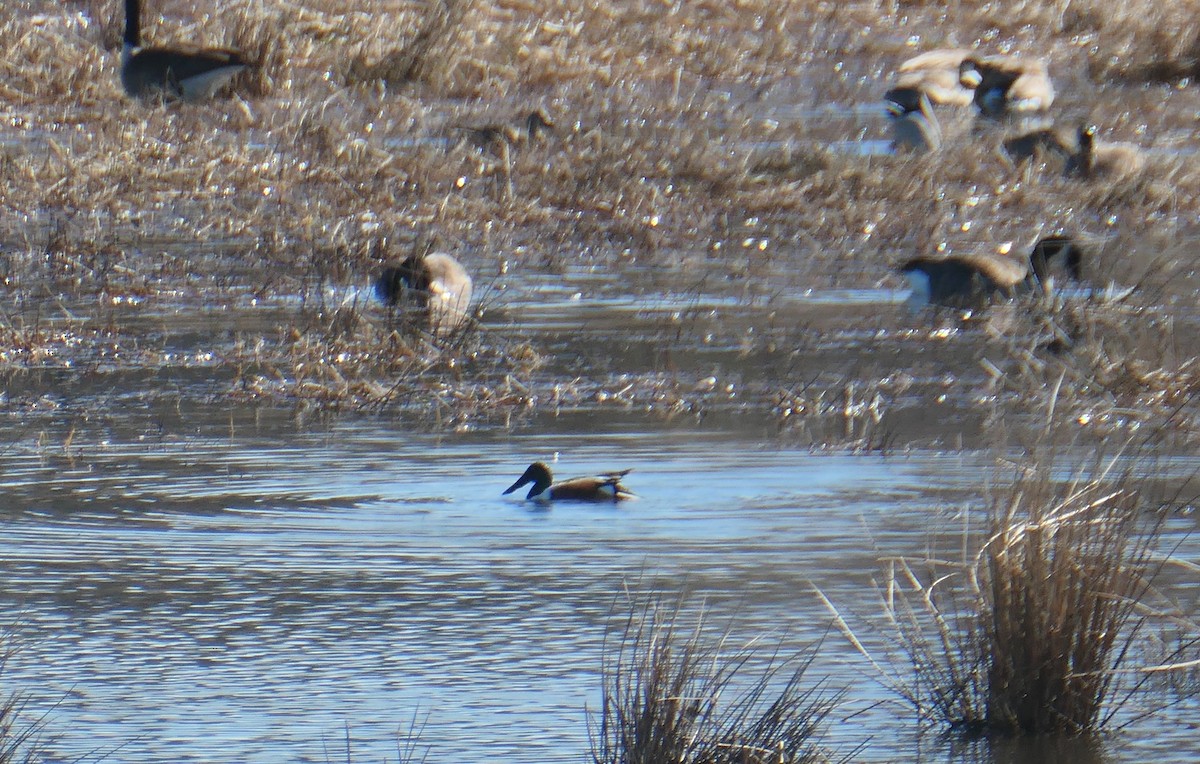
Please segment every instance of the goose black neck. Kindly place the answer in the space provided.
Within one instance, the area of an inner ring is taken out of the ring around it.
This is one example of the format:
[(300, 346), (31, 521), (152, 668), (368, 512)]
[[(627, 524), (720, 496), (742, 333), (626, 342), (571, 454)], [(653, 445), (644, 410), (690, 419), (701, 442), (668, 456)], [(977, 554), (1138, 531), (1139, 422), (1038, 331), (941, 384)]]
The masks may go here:
[(1095, 129), (1091, 127), (1087, 127), (1080, 130), (1079, 139), (1079, 149), (1081, 174), (1086, 178), (1092, 177), (1094, 168), (1094, 141)]
[(140, 0), (125, 0), (126, 23), (125, 27), (124, 44), (132, 48), (137, 48), (141, 46), (140, 35)]

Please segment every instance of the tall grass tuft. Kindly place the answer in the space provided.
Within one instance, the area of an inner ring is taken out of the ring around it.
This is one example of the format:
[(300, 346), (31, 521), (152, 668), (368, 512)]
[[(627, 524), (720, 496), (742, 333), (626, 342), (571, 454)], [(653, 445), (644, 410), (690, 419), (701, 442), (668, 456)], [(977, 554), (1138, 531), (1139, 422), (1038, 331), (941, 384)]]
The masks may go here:
[(360, 58), (352, 62), (348, 78), (350, 84), (365, 81), (381, 80), (392, 85), (411, 83), (433, 84), (445, 80), (454, 64), (459, 47), (456, 43), (466, 17), (471, 12), (474, 0), (432, 0), (426, 7), (425, 14), (415, 35), (406, 45), (392, 50), (372, 65)]
[(252, 65), (249, 70), (239, 75), (238, 81), (244, 85), (245, 92), (252, 97), (259, 98), (272, 96), (279, 84), (291, 82), (291, 54), (288, 48), (288, 39), (284, 31), (290, 20), (283, 12), (268, 12), (260, 4), (235, 11), (233, 29), (233, 47), (241, 52)]
[(642, 607), (634, 606), (619, 628), (615, 646), (606, 636), (602, 704), (598, 719), (589, 719), (592, 755), (595, 764), (691, 764), (772, 764), (831, 761), (830, 755), (816, 743), (820, 729), (840, 697), (821, 682), (803, 689), (802, 682), (813, 655), (784, 658), (776, 651), (766, 655), (753, 644), (730, 650), (728, 633), (717, 636), (704, 627), (703, 615), (697, 616), (693, 629), (680, 629), (681, 609), (654, 602)]
[[(1153, 553), (1166, 513), (1148, 505), (1131, 470), (1114, 475), (1113, 462), (1064, 482), (1054, 480), (1048, 461), (1031, 465), (1007, 488), (995, 489), (988, 505), (985, 535), (962, 560), (892, 558), (882, 587), (885, 621), (897, 637), (892, 662), (879, 666), (887, 683), (913, 706), (920, 718), (968, 734), (1084, 734), (1105, 728), (1140, 680), (1149, 675), (1129, 665), (1137, 652), (1131, 650), (1152, 620), (1152, 582), (1162, 563)], [(843, 630), (869, 658), (869, 651), (842, 620)], [(898, 670), (902, 659), (911, 667), (911, 673)]]

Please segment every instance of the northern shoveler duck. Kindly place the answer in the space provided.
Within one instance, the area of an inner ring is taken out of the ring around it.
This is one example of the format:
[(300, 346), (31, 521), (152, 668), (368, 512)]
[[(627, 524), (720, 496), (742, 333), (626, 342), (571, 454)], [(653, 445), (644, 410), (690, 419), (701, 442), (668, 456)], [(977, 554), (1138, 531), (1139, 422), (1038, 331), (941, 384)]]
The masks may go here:
[(912, 88), (894, 88), (885, 95), (885, 107), (891, 119), (893, 134), (893, 150), (907, 150), (925, 153), (939, 149), (942, 143), (942, 132), (928, 95), (920, 90)]
[(912, 89), (925, 93), (933, 104), (944, 105), (966, 106), (972, 103), (974, 92), (961, 83), (960, 70), (962, 61), (975, 53), (968, 49), (936, 49), (915, 56), (901, 63), (896, 69), (895, 89)]
[(997, 55), (981, 57), (966, 57), (960, 65), (959, 76), (961, 85), (974, 91), (973, 101), (984, 116), (999, 117), (1011, 112), (1024, 112), (1043, 111), (1053, 103), (1055, 92), (1044, 61), (1036, 59)]
[(219, 48), (156, 47), (142, 48), (140, 36), (140, 0), (125, 0), (126, 19), (121, 68), (121, 80), (126, 92), (133, 97), (156, 97), (168, 100), (200, 101), (210, 98), (223, 87), (237, 74), (251, 66), (238, 51)]
[(1046, 290), (1050, 285), (1050, 263), (1060, 258), (1064, 260), (1067, 274), (1077, 280), (1081, 277), (1083, 253), (1080, 245), (1071, 237), (1063, 235), (1044, 237), (1036, 243), (1028, 259), (1023, 261), (1004, 252), (955, 255), (944, 258), (918, 257), (905, 262), (898, 270), (905, 276), (913, 290), (910, 304), (937, 304), (959, 306), (985, 299), (997, 294), (1010, 297), (1039, 285)]
[(508, 495), (525, 485), (532, 483), (530, 490), (526, 496), (527, 500), (543, 502), (554, 500), (565, 500), (603, 502), (613, 502), (636, 497), (619, 481), (632, 470), (605, 473), (597, 476), (574, 478), (555, 483), (550, 469), (543, 461), (531, 464), (519, 479), (502, 493)]
[(1069, 159), (1066, 169), (1066, 175), (1086, 179), (1103, 177), (1113, 179), (1123, 178), (1141, 171), (1145, 165), (1145, 156), (1141, 148), (1131, 143), (1117, 142), (1096, 143), (1097, 126), (1093, 125), (1080, 126), (1078, 133), (1078, 151)]
[(374, 283), (375, 295), (387, 306), (409, 309), (413, 317), (436, 333), (445, 333), (458, 327), (468, 318), (472, 291), (472, 279), (463, 266), (451, 255), (439, 251), (426, 254), (414, 254), (399, 262), (394, 261), (385, 265)]

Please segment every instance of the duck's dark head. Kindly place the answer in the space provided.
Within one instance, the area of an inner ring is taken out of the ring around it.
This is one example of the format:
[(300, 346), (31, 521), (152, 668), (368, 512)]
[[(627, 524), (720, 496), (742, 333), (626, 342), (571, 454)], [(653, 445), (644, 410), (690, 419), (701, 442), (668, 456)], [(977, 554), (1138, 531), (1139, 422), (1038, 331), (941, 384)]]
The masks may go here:
[(525, 124), (527, 135), (530, 140), (535, 140), (545, 133), (550, 133), (554, 132), (555, 125), (545, 111), (539, 108), (531, 112), (526, 119)]
[(1085, 125), (1080, 127), (1078, 137), (1080, 150), (1084, 152), (1091, 152), (1094, 146), (1095, 137), (1098, 131), (1097, 125)]
[(962, 86), (972, 90), (980, 86), (983, 80), (983, 75), (980, 69), (979, 64), (974, 58), (968, 58), (963, 59), (959, 67), (959, 79)]
[(374, 283), (375, 296), (386, 305), (396, 305), (404, 299), (407, 291), (414, 293), (418, 301), (427, 300), (430, 283), (430, 277), (422, 254), (414, 254), (399, 262), (394, 261), (384, 266)]
[(1055, 234), (1041, 238), (1035, 245), (1030, 258), (1031, 270), (1038, 281), (1044, 283), (1047, 279), (1052, 261), (1061, 260), (1068, 275), (1076, 281), (1082, 280), (1083, 248), (1075, 238), (1066, 234)]
[(531, 498), (543, 492), (552, 484), (552, 475), (548, 466), (542, 462), (533, 462), (526, 470), (518, 480), (504, 491), (501, 495), (508, 495), (525, 485), (532, 483), (532, 487), (526, 498)]
[(921, 110), (921, 99), (925, 96), (919, 88), (909, 87), (899, 87), (888, 90), (884, 97), (884, 106), (889, 115), (893, 117), (902, 117), (907, 114)]

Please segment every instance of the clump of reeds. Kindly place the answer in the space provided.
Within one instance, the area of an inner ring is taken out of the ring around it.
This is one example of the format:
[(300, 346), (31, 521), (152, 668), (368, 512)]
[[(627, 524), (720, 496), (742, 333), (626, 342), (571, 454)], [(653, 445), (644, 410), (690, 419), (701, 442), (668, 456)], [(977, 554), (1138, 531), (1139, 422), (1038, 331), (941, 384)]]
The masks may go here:
[(634, 606), (617, 628), (615, 645), (606, 639), (601, 710), (591, 726), (592, 760), (598, 764), (765, 764), (830, 761), (830, 755), (816, 743), (820, 730), (839, 697), (819, 682), (806, 689), (801, 684), (812, 657), (781, 658), (777, 652), (766, 656), (753, 645), (730, 650), (728, 633), (717, 637), (704, 628), (702, 614), (689, 631), (680, 627), (681, 607), (651, 603), (642, 607)]
[(992, 730), (1029, 733), (1090, 731), (1101, 725), (1103, 707), (1132, 635), (1137, 629), (1137, 607), (1149, 587), (1154, 568), (1149, 548), (1159, 526), (1156, 517), (1148, 520), (1149, 530), (1139, 528), (1141, 504), (1135, 484), (1094, 480), (1073, 483), (1060, 493), (1043, 477), (1020, 481), (991, 518), (992, 535), (978, 555), (973, 572), (981, 587), (984, 621), (981, 625), (983, 653), (988, 657), (982, 707), (969, 712), (958, 722), (969, 725), (982, 723)]
[[(1131, 651), (1151, 618), (1152, 583), (1160, 564), (1153, 552), (1166, 513), (1147, 503), (1131, 470), (1117, 475), (1111, 463), (1061, 484), (1052, 479), (1052, 465), (1044, 461), (1025, 470), (1008, 488), (996, 489), (988, 501), (985, 536), (962, 560), (892, 558), (882, 588), (885, 621), (897, 636), (896, 646), (912, 670), (908, 678), (899, 673), (898, 663), (877, 664), (894, 690), (912, 705), (920, 718), (966, 734), (1086, 733), (1102, 729), (1128, 697)], [(866, 655), (867, 650), (846, 626), (845, 631)]]
[(288, 38), (283, 31), (288, 21), (281, 12), (268, 13), (260, 5), (253, 9), (245, 8), (236, 14), (232, 32), (233, 48), (241, 52), (251, 67), (238, 76), (239, 88), (243, 88), (248, 95), (258, 98), (270, 96), (279, 84), (289, 82), (291, 77), (290, 66), (291, 57), (287, 45)]
[(435, 84), (447, 80), (461, 48), (456, 42), (464, 20), (471, 10), (475, 0), (437, 0), (431, 3), (414, 36), (406, 45), (392, 50), (373, 63), (368, 63), (362, 56), (352, 61), (347, 78), (350, 83), (380, 80), (393, 85), (409, 83)]

